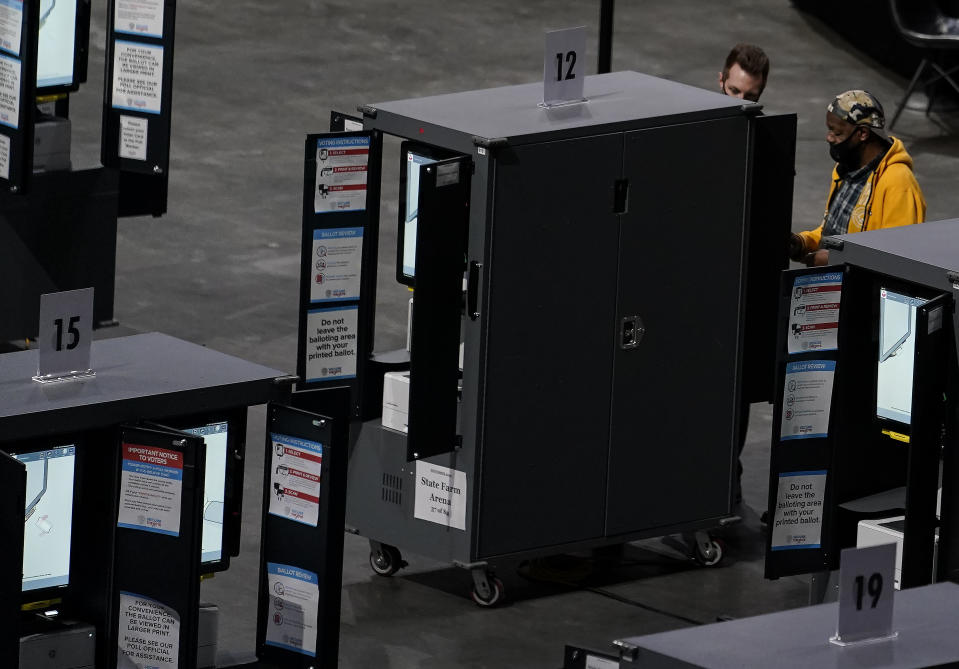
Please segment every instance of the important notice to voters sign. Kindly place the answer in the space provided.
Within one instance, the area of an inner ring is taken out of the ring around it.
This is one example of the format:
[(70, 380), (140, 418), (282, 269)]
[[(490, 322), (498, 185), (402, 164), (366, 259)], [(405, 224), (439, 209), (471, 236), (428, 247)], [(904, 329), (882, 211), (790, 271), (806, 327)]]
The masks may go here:
[(183, 454), (177, 451), (155, 447), (123, 443), (120, 502), (116, 526), (175, 536), (179, 536), (183, 475)]

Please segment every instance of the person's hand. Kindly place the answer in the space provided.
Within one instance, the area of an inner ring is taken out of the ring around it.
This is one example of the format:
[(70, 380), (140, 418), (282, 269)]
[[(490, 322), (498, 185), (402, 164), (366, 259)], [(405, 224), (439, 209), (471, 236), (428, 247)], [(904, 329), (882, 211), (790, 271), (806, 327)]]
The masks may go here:
[(801, 260), (808, 267), (828, 265), (829, 251), (825, 249), (821, 249), (804, 255)]
[(791, 233), (788, 245), (788, 255), (791, 260), (800, 261), (802, 258), (804, 247), (803, 240), (801, 236), (795, 233)]

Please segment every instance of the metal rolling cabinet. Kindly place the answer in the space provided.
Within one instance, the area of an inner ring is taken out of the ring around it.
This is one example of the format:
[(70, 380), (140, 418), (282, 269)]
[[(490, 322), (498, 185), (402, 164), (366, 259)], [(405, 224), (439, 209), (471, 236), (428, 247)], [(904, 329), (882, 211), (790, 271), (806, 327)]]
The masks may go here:
[[(427, 143), (472, 159), (466, 267), (469, 280), (462, 329), (465, 351), (456, 432), (423, 460), (466, 473), (466, 528), (462, 531), (414, 518), (415, 467), (404, 436), (369, 420), (359, 428), (350, 463), (347, 524), (378, 548), (382, 543), (470, 568), (482, 577), (488, 561), (499, 557), (549, 553), (715, 526), (730, 513), (740, 398), (749, 361), (743, 353), (744, 321), (775, 324), (775, 310), (747, 319), (747, 285), (767, 283), (775, 291), (790, 225), (796, 115), (762, 116), (759, 105), (630, 71), (586, 77), (584, 104), (541, 109), (542, 85), (529, 84), (363, 106), (365, 129)], [(412, 376), (417, 377), (416, 325), (414, 320)], [(439, 400), (435, 412), (448, 412), (454, 404)], [(434, 388), (437, 399), (457, 390)], [(756, 377), (767, 380), (764, 364)]]

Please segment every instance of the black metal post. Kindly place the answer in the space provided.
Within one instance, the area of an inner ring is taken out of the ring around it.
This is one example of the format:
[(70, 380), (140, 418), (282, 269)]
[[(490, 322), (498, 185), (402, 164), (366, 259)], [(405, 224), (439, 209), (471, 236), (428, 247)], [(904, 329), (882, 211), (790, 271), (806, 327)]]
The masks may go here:
[(599, 35), (598, 74), (609, 73), (611, 70), (612, 41), (613, 33), (613, 20), (615, 0), (601, 0), (601, 5)]

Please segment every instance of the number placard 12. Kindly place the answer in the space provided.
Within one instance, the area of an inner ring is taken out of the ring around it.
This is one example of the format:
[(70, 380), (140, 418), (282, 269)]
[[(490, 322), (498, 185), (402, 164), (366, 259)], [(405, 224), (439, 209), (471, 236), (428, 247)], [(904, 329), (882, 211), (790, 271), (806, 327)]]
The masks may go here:
[(92, 331), (94, 288), (85, 288), (41, 295), (38, 347), (39, 353), (37, 380), (49, 380), (91, 374), (90, 351)]
[(841, 645), (862, 641), (895, 637), (892, 627), (894, 592), (894, 572), (896, 556), (896, 544), (891, 543), (861, 548), (851, 548), (842, 550), (839, 587), (839, 616), (836, 635), (830, 640)]
[(585, 70), (585, 56), (586, 34), (585, 26), (546, 32), (545, 40), (544, 65), (544, 94), (543, 101), (546, 106), (566, 103), (583, 101)]

